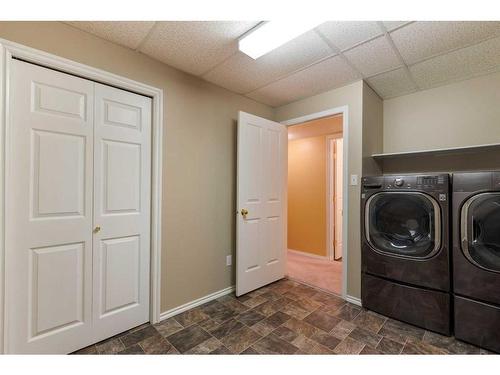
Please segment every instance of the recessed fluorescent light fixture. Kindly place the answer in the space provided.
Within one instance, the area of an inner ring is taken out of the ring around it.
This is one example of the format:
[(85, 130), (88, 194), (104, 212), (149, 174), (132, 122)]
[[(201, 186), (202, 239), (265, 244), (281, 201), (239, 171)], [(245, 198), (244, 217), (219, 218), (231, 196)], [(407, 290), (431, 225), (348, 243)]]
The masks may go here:
[(254, 59), (256, 59), (275, 49), (289, 41), (312, 29), (321, 23), (317, 21), (296, 21), (290, 20), (288, 21), (270, 21), (262, 23), (250, 31), (241, 38), (239, 40), (239, 50)]

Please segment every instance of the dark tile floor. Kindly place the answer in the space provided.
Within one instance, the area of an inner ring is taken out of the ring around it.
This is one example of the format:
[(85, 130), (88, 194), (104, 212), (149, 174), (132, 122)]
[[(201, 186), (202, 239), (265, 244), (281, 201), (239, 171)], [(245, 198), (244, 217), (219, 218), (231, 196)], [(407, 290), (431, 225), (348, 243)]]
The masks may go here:
[(487, 351), (449, 337), (442, 336), (380, 315), (347, 302), (337, 297), (287, 279), (284, 279), (238, 298), (233, 295), (228, 295), (192, 309), (154, 325), (146, 324), (81, 350), (74, 354), (270, 354), (487, 354)]

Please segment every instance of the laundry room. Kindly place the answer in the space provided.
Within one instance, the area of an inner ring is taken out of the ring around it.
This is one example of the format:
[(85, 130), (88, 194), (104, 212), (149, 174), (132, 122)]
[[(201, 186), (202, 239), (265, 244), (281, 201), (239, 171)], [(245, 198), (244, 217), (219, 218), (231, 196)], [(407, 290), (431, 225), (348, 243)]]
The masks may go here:
[[(33, 357), (74, 365), (100, 363), (126, 367), (127, 371), (212, 372), (250, 372), (304, 374), (318, 367), (320, 371), (387, 373), (389, 368), (406, 375), (421, 374), (423, 367), (411, 365), (415, 354), (435, 371), (460, 366), (470, 375), (500, 357), (500, 21), (483, 14), (470, 21), (467, 15), (449, 20), (450, 6), (431, 19), (419, 12), (373, 15), (364, 6), (348, 15), (338, 15), (332, 0), (319, 16), (282, 19), (283, 7), (275, 14), (193, 15), (198, 6), (177, 17), (163, 10), (147, 15), (100, 10), (94, 15), (60, 15), (47, 6), (48, 20), (0, 19), (0, 360), (30, 363)], [(437, 355), (443, 369), (433, 366)], [(382, 9), (379, 1), (366, 4)], [(216, 1), (202, 3), (211, 9)]]

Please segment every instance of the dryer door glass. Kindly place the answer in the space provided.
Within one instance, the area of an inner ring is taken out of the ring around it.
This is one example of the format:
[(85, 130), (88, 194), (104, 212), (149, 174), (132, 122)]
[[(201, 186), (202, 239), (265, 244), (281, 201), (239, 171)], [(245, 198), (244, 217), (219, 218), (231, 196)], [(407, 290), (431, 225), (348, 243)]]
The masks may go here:
[(374, 250), (385, 254), (402, 257), (417, 258), (427, 258), (433, 255), (440, 247), (440, 211), (439, 206), (433, 198), (423, 193), (415, 192), (381, 192), (371, 196), (367, 202), (365, 222), (366, 231), (365, 235)]
[(500, 193), (495, 193), (482, 193), (474, 196), (465, 203), (462, 209), (462, 249), (466, 257), (472, 262), (480, 267), (491, 271), (500, 272)]

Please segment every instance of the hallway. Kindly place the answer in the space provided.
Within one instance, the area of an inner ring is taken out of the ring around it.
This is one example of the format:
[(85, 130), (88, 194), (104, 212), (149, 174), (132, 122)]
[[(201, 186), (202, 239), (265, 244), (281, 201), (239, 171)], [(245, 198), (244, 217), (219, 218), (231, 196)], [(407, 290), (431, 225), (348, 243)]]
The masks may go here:
[(342, 261), (329, 261), (325, 259), (310, 257), (311, 256), (302, 255), (296, 252), (288, 251), (287, 268), (287, 276), (291, 279), (293, 279), (338, 295), (342, 295)]

